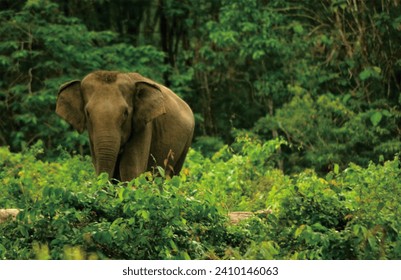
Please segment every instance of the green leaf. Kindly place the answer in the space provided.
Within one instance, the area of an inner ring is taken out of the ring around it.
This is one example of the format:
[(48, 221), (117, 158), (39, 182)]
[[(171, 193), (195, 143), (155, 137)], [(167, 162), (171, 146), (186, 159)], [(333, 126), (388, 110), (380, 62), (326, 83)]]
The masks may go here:
[(375, 112), (370, 116), (370, 120), (373, 125), (373, 126), (377, 126), (380, 122), (383, 116), (381, 112), (375, 111), (377, 112)]
[(352, 97), (352, 95), (350, 94), (346, 94), (344, 95), (342, 100), (345, 105)]
[(182, 252), (180, 253), (181, 257), (185, 260), (191, 260), (191, 258), (188, 253), (184, 251), (185, 252)]
[(334, 164), (334, 170), (333, 170), (336, 175), (338, 175), (340, 171), (340, 168), (338, 164)]
[(150, 219), (150, 215), (149, 211), (143, 209), (138, 211), (137, 212), (136, 214), (141, 217), (142, 217), (144, 221), (148, 222)]
[(165, 178), (165, 171), (161, 166), (157, 166), (157, 169), (161, 177)]
[(377, 247), (376, 240), (377, 239), (373, 236), (369, 236), (368, 238), (368, 242), (371, 248), (373, 249)]
[(304, 33), (304, 29), (302, 25), (298, 23), (294, 25), (293, 28), (294, 32), (298, 34), (302, 34)]
[(382, 72), (380, 67), (374, 66), (375, 67), (370, 67), (366, 68), (359, 74), (359, 78), (363, 81), (364, 81), (370, 78), (374, 78), (379, 79), (380, 77), (381, 72)]
[(391, 112), (385, 109), (386, 110), (383, 110), (381, 111), (384, 116), (387, 117), (392, 117), (393, 116)]
[(307, 225), (302, 224), (304, 225), (299, 226), (296, 230), (294, 234), (295, 239), (296, 238), (300, 236), (304, 230), (306, 226)]

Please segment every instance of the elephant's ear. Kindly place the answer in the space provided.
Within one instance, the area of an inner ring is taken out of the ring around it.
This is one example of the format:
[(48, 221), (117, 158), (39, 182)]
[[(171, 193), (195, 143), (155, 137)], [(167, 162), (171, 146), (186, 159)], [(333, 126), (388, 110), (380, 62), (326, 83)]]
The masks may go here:
[(73, 80), (62, 85), (59, 90), (57, 102), (56, 107), (56, 113), (65, 120), (73, 126), (78, 132), (82, 133), (85, 127), (85, 123), (84, 108), (83, 101), (81, 93), (81, 82), (78, 80)]
[(130, 75), (133, 79), (135, 84), (134, 101), (134, 108), (133, 119), (134, 125), (139, 128), (144, 126), (155, 118), (161, 115), (166, 113), (166, 112), (162, 90), (156, 83), (149, 79), (145, 78), (138, 74), (134, 73)]

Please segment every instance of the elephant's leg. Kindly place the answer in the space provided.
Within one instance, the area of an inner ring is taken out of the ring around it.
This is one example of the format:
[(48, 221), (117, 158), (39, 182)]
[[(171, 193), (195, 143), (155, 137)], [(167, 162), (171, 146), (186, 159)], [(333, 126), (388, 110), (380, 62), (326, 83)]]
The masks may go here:
[(187, 151), (188, 153), (188, 148), (186, 148), (180, 156), (176, 162), (174, 166), (174, 172), (169, 176), (171, 177), (171, 175), (177, 175), (179, 174), (183, 166), (186, 157)]
[(188, 140), (182, 152), (177, 160), (174, 165), (174, 174), (172, 175), (178, 175), (180, 172), (182, 168), (187, 154), (192, 141), (192, 134), (191, 136)]
[(143, 130), (139, 132), (135, 132), (125, 146), (123, 152), (121, 156), (120, 165), (120, 176), (122, 181), (129, 181), (139, 176), (139, 175), (147, 170), (149, 156), (151, 143), (152, 131), (151, 123), (148, 123)]

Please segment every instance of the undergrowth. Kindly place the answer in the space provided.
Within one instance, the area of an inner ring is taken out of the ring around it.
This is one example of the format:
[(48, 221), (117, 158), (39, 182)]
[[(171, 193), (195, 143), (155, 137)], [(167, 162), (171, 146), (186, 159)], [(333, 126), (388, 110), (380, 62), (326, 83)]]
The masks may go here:
[[(165, 178), (148, 172), (130, 182), (109, 182), (104, 173), (96, 178), (89, 157), (63, 155), (56, 161), (42, 160), (43, 146), (40, 142), (22, 153), (13, 153), (4, 147), (0, 147), (0, 208), (17, 208), (22, 210), (15, 219), (0, 224), (0, 259), (401, 259), (401, 217), (400, 204), (401, 200), (400, 165), (398, 155), (393, 160), (369, 165), (366, 169), (351, 163), (344, 171), (337, 168), (323, 177), (310, 170), (287, 176), (273, 164), (279, 156), (279, 148), (287, 143), (281, 140), (274, 140), (263, 143), (244, 135), (231, 146), (224, 146), (211, 157), (206, 157), (196, 150), (191, 150), (180, 176)], [(226, 214), (233, 211), (255, 211), (255, 216), (233, 225)]]

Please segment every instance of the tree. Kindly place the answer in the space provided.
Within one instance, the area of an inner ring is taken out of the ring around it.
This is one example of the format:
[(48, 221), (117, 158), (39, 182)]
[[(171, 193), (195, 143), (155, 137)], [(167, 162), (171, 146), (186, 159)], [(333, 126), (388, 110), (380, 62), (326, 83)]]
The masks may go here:
[(44, 1), (29, 1), (19, 10), (7, 10), (0, 12), (1, 25), (0, 34), (2, 41), (0, 45), (0, 71), (3, 78), (0, 84), (0, 110), (1, 114), (0, 129), (0, 140), (2, 145), (8, 145), (14, 150), (18, 150), (40, 139), (44, 142), (49, 149), (61, 145), (69, 150), (82, 150), (87, 141), (86, 137), (81, 136), (71, 130), (68, 125), (59, 119), (54, 112), (57, 90), (60, 85), (68, 80), (81, 78), (90, 71), (101, 69), (128, 71), (138, 71), (146, 75), (152, 74), (155, 79), (160, 79), (166, 69), (162, 67), (163, 54), (150, 46), (135, 47), (118, 42), (119, 34), (108, 31), (97, 32), (88, 30), (77, 18), (66, 17), (60, 13), (59, 6), (51, 2)]
[(279, 165), (289, 170), (312, 167), (325, 172), (336, 165), (346, 166), (349, 160), (364, 165), (381, 157), (388, 159), (401, 149), (400, 112), (401, 65), (400, 4), (396, 1), (367, 2), (353, 1), (235, 0), (195, 1), (155, 0), (151, 1), (135, 0), (105, 1), (101, 0), (61, 1), (5, 1), (1, 2), (0, 53), (0, 69), (3, 79), (0, 83), (1, 130), (0, 141), (16, 150), (39, 139), (44, 139), (48, 147), (54, 147), (54, 143), (63, 143), (71, 150), (86, 143), (84, 139), (71, 131), (53, 115), (56, 88), (64, 81), (81, 77), (88, 72), (99, 68), (137, 71), (169, 86), (189, 103), (193, 109), (197, 124), (195, 146), (209, 152), (215, 151), (225, 143), (229, 143), (242, 131), (259, 135), (260, 139), (285, 138), (290, 145), (282, 150)]

